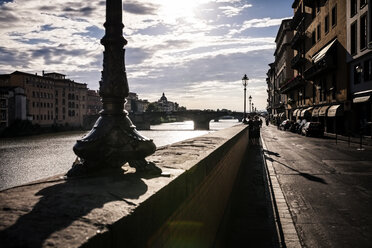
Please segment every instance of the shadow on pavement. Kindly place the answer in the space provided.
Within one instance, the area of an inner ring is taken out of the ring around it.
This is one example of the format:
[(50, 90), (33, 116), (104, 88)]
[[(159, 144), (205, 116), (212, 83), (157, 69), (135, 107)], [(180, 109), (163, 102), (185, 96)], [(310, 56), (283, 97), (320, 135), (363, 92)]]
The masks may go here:
[[(272, 162), (275, 162), (291, 170), (296, 172), (301, 176), (302, 176), (307, 179), (311, 181), (318, 182), (323, 184), (327, 184), (327, 182), (323, 179), (319, 177), (306, 173), (302, 172), (287, 165), (277, 160), (275, 160), (267, 155), (265, 153), (265, 159)], [(270, 153), (271, 153), (278, 157), (280, 157), (280, 155), (275, 155), (276, 153), (270, 151), (264, 150), (264, 152), (270, 155)]]
[[(22, 216), (11, 226), (0, 232), (0, 242), (2, 247), (37, 247), (48, 246), (48, 238), (56, 232), (68, 227), (73, 222), (78, 220), (84, 223), (85, 217), (93, 210), (101, 207), (109, 202), (121, 200), (133, 205), (130, 199), (137, 199), (147, 191), (148, 187), (138, 175), (132, 174), (115, 174), (104, 177), (94, 177), (80, 178), (64, 181), (39, 190), (35, 195), (40, 196), (39, 201), (33, 206), (32, 210)], [(97, 220), (97, 228), (105, 225)], [(79, 233), (70, 233), (71, 237)]]

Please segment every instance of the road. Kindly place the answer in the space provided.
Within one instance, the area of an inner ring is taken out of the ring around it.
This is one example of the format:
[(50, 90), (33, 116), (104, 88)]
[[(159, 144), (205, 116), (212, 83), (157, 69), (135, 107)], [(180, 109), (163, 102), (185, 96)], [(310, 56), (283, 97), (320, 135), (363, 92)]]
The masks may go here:
[(268, 126), (261, 129), (265, 158), (273, 164), (275, 174), (283, 193), (302, 246), (307, 247), (359, 247), (372, 247), (372, 206), (371, 202), (372, 182), (372, 147), (367, 147), (363, 150), (358, 150), (359, 145), (340, 142), (336, 143), (334, 139), (306, 137), (291, 132), (278, 130), (275, 126)]

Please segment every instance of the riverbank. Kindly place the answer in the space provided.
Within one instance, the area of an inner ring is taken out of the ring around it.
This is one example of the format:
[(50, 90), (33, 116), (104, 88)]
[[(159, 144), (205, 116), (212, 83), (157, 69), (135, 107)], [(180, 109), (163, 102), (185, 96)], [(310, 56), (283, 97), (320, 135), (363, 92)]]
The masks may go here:
[(37, 124), (33, 124), (29, 121), (25, 120), (18, 120), (13, 123), (13, 124), (6, 128), (2, 129), (0, 129), (0, 137), (5, 138), (23, 137), (30, 136), (46, 134), (51, 133), (55, 133), (71, 131), (85, 131), (87, 130), (80, 126), (60, 125), (53, 125), (49, 127), (43, 127)]

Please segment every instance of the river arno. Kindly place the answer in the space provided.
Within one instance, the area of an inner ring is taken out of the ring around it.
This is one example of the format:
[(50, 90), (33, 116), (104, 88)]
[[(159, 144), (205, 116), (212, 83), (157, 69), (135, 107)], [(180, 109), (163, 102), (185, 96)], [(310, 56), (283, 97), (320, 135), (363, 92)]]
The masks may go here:
[[(81, 138), (86, 132), (66, 132), (62, 133), (48, 134), (29, 137), (6, 139), (0, 139), (0, 190), (31, 182), (40, 179), (56, 175), (65, 173), (71, 168), (72, 162), (76, 159), (76, 155), (73, 153), (72, 148), (77, 139)], [(150, 131), (138, 131), (143, 135), (154, 140), (157, 147), (162, 146), (202, 135), (238, 124), (237, 120), (222, 120), (219, 122), (210, 122), (211, 131), (193, 131), (193, 121), (169, 123), (152, 126)]]

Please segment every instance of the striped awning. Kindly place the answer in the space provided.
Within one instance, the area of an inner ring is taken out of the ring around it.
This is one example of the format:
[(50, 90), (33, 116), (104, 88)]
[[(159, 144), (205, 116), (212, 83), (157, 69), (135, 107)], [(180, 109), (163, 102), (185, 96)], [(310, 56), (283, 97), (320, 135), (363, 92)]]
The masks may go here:
[(309, 113), (313, 108), (314, 107), (309, 107), (301, 111), (301, 117), (304, 117), (306, 113)]
[(312, 113), (312, 117), (318, 117), (319, 115), (320, 107), (316, 107), (318, 108), (314, 108)]
[(326, 106), (321, 107), (319, 111), (319, 115), (317, 115), (321, 117), (324, 116), (322, 117), (326, 116), (328, 108), (331, 106), (328, 105)]
[(342, 116), (343, 114), (343, 110), (341, 106), (342, 105), (334, 105), (329, 108), (327, 113), (327, 117), (331, 117)]
[(362, 96), (360, 97), (356, 97), (353, 99), (353, 103), (359, 103), (368, 102), (366, 101), (370, 100), (371, 96)]

